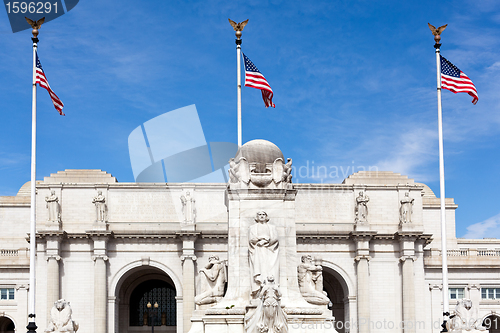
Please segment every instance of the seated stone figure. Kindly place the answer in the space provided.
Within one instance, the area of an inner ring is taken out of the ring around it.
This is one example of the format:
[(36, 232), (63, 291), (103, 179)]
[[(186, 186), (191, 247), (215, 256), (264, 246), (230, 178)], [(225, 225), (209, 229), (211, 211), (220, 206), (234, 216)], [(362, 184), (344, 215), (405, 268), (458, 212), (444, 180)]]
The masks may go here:
[(70, 303), (63, 299), (61, 299), (55, 302), (50, 314), (51, 316), (51, 320), (45, 332), (63, 333), (61, 332), (73, 333), (77, 332), (79, 326), (77, 322), (72, 319), (72, 310), (70, 306)]
[(471, 299), (462, 299), (457, 301), (457, 304), (455, 308), (455, 314), (451, 316), (449, 321), (447, 323), (447, 327), (449, 332), (482, 332), (488, 330), (482, 324), (481, 318), (479, 318), (477, 308), (473, 306)]
[(299, 288), (304, 299), (311, 304), (322, 305), (328, 304), (330, 301), (323, 290), (323, 285), (322, 266), (313, 264), (313, 258), (309, 255), (304, 255), (301, 259), (302, 263), (298, 267), (298, 276)]
[(204, 268), (199, 271), (198, 293), (195, 299), (195, 303), (199, 305), (215, 303), (224, 296), (224, 292), (225, 284), (227, 280), (226, 275), (226, 266), (224, 261), (219, 260), (219, 256), (209, 256), (209, 262)]

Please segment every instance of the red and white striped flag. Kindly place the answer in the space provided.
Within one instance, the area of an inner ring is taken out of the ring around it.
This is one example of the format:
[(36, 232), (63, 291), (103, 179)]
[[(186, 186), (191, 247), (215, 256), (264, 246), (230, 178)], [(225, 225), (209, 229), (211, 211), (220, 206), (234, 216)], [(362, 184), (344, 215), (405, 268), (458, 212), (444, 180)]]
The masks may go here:
[(440, 55), (441, 65), (441, 88), (449, 90), (455, 93), (465, 92), (469, 94), (473, 98), (472, 103), (476, 104), (478, 100), (478, 96), (477, 91), (475, 86), (468, 76), (459, 69), (445, 58)]
[(35, 82), (39, 84), (39, 86), (47, 90), (50, 96), (55, 108), (59, 113), (59, 114), (64, 116), (65, 115), (62, 111), (64, 105), (62, 102), (50, 87), (50, 86), (45, 75), (40, 61), (37, 52), (36, 54), (36, 77)]
[(273, 92), (270, 86), (264, 76), (260, 72), (254, 64), (242, 53), (244, 59), (245, 69), (245, 86), (256, 88), (261, 90), (263, 99), (266, 107), (272, 106), (271, 107), (275, 108), (275, 104), (272, 102), (273, 96)]

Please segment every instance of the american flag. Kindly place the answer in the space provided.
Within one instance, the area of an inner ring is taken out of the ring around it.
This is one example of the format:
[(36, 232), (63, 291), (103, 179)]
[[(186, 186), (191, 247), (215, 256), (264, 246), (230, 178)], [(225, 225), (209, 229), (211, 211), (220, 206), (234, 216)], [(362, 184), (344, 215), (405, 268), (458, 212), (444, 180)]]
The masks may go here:
[(36, 77), (35, 82), (39, 84), (39, 86), (47, 90), (51, 98), (55, 108), (59, 113), (59, 114), (64, 116), (65, 115), (62, 111), (64, 105), (62, 102), (50, 87), (50, 86), (45, 75), (40, 61), (37, 52), (36, 54)]
[(245, 86), (256, 88), (261, 90), (263, 99), (265, 104), (266, 108), (270, 106), (275, 108), (275, 104), (272, 101), (273, 96), (273, 92), (270, 86), (264, 76), (260, 72), (255, 65), (251, 62), (249, 58), (242, 53), (244, 59), (245, 69)]
[(455, 93), (466, 92), (473, 98), (472, 103), (476, 104), (478, 100), (478, 96), (477, 91), (475, 86), (468, 76), (460, 70), (454, 65), (446, 59), (440, 55), (441, 69), (441, 88), (449, 90)]

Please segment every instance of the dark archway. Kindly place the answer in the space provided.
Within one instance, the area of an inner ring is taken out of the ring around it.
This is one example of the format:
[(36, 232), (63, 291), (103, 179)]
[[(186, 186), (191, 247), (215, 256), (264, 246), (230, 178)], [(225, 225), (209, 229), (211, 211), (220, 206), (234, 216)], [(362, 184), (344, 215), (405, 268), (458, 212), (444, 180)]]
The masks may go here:
[(162, 280), (147, 280), (138, 285), (133, 291), (130, 298), (129, 326), (150, 326), (154, 324), (156, 326), (176, 326), (176, 302), (175, 298), (176, 294), (174, 287)]
[(495, 315), (488, 315), (483, 321), (483, 326), (485, 326), (488, 330), (489, 333), (500, 333), (500, 317)]
[(347, 299), (348, 299), (348, 293), (346, 284), (342, 277), (338, 273), (331, 269), (323, 266), (323, 282), (324, 290), (332, 303), (328, 306), (332, 309), (332, 314), (335, 318), (335, 323), (334, 321), (335, 329), (340, 333), (345, 333), (345, 318), (349, 311)]
[[(117, 328), (120, 333), (152, 332), (152, 323), (155, 323), (154, 332), (168, 333), (177, 331), (177, 308), (176, 291), (172, 279), (164, 272), (157, 268), (149, 266), (143, 266), (134, 269), (128, 272), (121, 283), (118, 293), (119, 304), (118, 307)], [(154, 308), (154, 303), (158, 303), (158, 309)], [(152, 306), (148, 309), (148, 301)]]
[(0, 316), (0, 333), (14, 333), (15, 331), (15, 326), (12, 320), (6, 317), (2, 316), (1, 318)]

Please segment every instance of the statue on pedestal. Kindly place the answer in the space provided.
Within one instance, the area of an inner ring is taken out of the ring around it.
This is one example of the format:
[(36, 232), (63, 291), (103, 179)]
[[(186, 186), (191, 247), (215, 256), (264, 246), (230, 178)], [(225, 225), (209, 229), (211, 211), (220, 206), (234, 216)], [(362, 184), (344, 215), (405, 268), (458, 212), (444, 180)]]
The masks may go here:
[(196, 215), (195, 203), (195, 199), (191, 197), (189, 190), (184, 197), (184, 195), (183, 194), (180, 198), (180, 199), (182, 203), (182, 210), (184, 218), (184, 222), (189, 223), (195, 223)]
[(367, 222), (368, 210), (367, 204), (369, 201), (369, 197), (361, 191), (360, 191), (358, 196), (356, 199), (356, 204), (355, 213), (356, 217), (354, 221), (364, 223), (362, 222)]
[(298, 276), (299, 288), (302, 295), (306, 301), (312, 304), (320, 305), (324, 305), (329, 303), (330, 301), (323, 290), (323, 285), (322, 266), (313, 264), (313, 258), (309, 255), (303, 255), (301, 258), (302, 263), (298, 267)]
[(281, 307), (280, 301), (282, 295), (278, 287), (275, 283), (273, 276), (269, 276), (263, 286), (259, 295), (260, 301), (255, 311), (245, 319), (245, 329), (246, 333), (288, 333), (287, 317), (284, 311)]
[(224, 296), (224, 290), (227, 279), (227, 274), (225, 262), (220, 260), (218, 256), (212, 256), (209, 257), (209, 262), (204, 268), (199, 271), (199, 290), (198, 294), (195, 298), (195, 303), (199, 305), (215, 303)]
[(486, 327), (482, 326), (482, 322), (480, 317), (478, 315), (477, 307), (473, 307), (472, 301), (469, 299), (462, 299), (457, 301), (457, 304), (455, 308), (455, 314), (451, 316), (449, 321), (447, 323), (447, 328), (449, 332), (470, 332), (472, 333), (480, 331), (487, 331)]
[(403, 223), (412, 223), (413, 205), (414, 199), (409, 197), (409, 193), (407, 191), (404, 198), (399, 202), (401, 203), (400, 210), (400, 222)]
[(51, 320), (45, 332), (64, 333), (74, 333), (78, 331), (79, 325), (76, 321), (72, 320), (72, 310), (70, 306), (70, 303), (63, 299), (54, 302), (54, 305), (50, 312)]
[(268, 223), (269, 219), (266, 212), (260, 210), (255, 219), (257, 223), (249, 227), (249, 256), (251, 279), (251, 293), (252, 297), (257, 298), (258, 294), (265, 282), (267, 276), (271, 276), (275, 279), (279, 279), (279, 247), (278, 234), (275, 226)]
[(45, 198), (46, 203), (46, 207), (48, 210), (48, 221), (56, 222), (60, 222), (60, 207), (58, 202), (58, 198), (55, 193), (55, 191), (51, 191), (51, 195), (46, 197)]
[(105, 197), (102, 195), (102, 191), (98, 191), (98, 195), (97, 196), (93, 198), (92, 203), (94, 203), (96, 208), (96, 221), (100, 222), (104, 222), (105, 220), (106, 206), (105, 200), (106, 201)]

